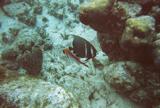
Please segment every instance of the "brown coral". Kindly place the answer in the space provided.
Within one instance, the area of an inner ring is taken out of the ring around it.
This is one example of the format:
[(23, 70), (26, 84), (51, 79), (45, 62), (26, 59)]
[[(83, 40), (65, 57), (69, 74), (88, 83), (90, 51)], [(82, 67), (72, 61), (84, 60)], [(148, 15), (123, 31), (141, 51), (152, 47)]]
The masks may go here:
[[(119, 79), (124, 76), (117, 77), (112, 76), (106, 79), (118, 92), (124, 96), (124, 95), (133, 101), (144, 106), (146, 108), (154, 108), (154, 106), (158, 105), (160, 99), (159, 95), (160, 85), (159, 87), (160, 81), (160, 74), (159, 72), (160, 68), (158, 68), (160, 65), (160, 37), (159, 33), (160, 19), (159, 11), (160, 9), (159, 4), (160, 4), (159, 0), (118, 0), (108, 7), (104, 8), (100, 11), (88, 9), (89, 8), (85, 7), (80, 14), (80, 18), (81, 22), (85, 24), (90, 26), (97, 31), (99, 41), (101, 45), (102, 50), (107, 54), (110, 60), (119, 61), (123, 61), (123, 62), (127, 61), (134, 62), (140, 66), (138, 67), (133, 67), (132, 64), (126, 64), (125, 72), (133, 78), (135, 82), (133, 85), (132, 81), (126, 83), (126, 80), (119, 83)], [(109, 70), (108, 74), (109, 73), (113, 72), (117, 73), (120, 71), (118, 70), (115, 72), (116, 66), (113, 66), (113, 70)], [(107, 79), (113, 79), (109, 82)], [(155, 10), (152, 10), (154, 6)], [(97, 4), (97, 8), (98, 6), (100, 4)], [(113, 62), (113, 64), (117, 64), (115, 63)], [(134, 85), (137, 84), (139, 86)]]
[(21, 67), (22, 66), (25, 70), (26, 69), (29, 74), (32, 75), (36, 75), (40, 73), (42, 66), (42, 62), (43, 58), (42, 51), (41, 49), (37, 47), (33, 47), (31, 52), (29, 51), (25, 51), (23, 55), (18, 56), (17, 61)]
[(0, 82), (5, 81), (6, 81), (17, 78), (18, 76), (18, 72), (17, 71), (13, 71), (8, 69), (1, 65), (0, 66)]
[(85, 7), (81, 8), (80, 13), (80, 21), (85, 24), (88, 25), (92, 26), (91, 27), (99, 32), (103, 33), (107, 33), (111, 35), (117, 36), (121, 35), (122, 31), (124, 27), (125, 21), (124, 23), (125, 19), (125, 13), (124, 9), (120, 8), (119, 9), (115, 6), (117, 3), (118, 2), (108, 0), (108, 1), (105, 8), (99, 8), (102, 10), (97, 11), (98, 5), (95, 6), (95, 8)]

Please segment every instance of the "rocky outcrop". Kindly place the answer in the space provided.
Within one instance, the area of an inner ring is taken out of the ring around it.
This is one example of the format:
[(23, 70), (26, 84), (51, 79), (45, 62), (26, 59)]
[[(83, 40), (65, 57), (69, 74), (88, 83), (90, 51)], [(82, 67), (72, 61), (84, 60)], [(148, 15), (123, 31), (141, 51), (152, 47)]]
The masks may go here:
[[(49, 83), (39, 79), (27, 77), (28, 76), (23, 77), (25, 76), (18, 77), (13, 79), (13, 75), (9, 75), (7, 76), (12, 76), (12, 80), (8, 81), (10, 77), (6, 77), (4, 80), (7, 80), (7, 83), (4, 83), (4, 81), (3, 82), (0, 87), (0, 98), (1, 102), (0, 103), (0, 107), (7, 108), (13, 107), (14, 105), (14, 108), (24, 108), (28, 107), (35, 108), (53, 108), (51, 107), (58, 108), (78, 108), (78, 102), (77, 104), (72, 94), (68, 92), (67, 92), (61, 87), (57, 85)], [(6, 74), (7, 74), (9, 70), (5, 70), (4, 68), (3, 72)], [(2, 73), (2, 68), (0, 67), (1, 68), (0, 72)], [(12, 74), (16, 72), (10, 71), (13, 72)]]
[(20, 72), (10, 70), (1, 65), (0, 66), (0, 107), (3, 108), (24, 108), (28, 107), (35, 108), (53, 108), (51, 107), (58, 108), (78, 108), (79, 105), (78, 104), (72, 94), (68, 92), (58, 85), (49, 83), (37, 78), (33, 78), (29, 76), (23, 76), (18, 73)]
[(19, 75), (17, 71), (13, 71), (6, 68), (2, 65), (0, 65), (0, 83), (1, 83), (7, 80), (16, 79), (18, 76)]
[(140, 105), (144, 105), (145, 107), (146, 108), (152, 108), (153, 106), (155, 107), (159, 102), (160, 97), (159, 96), (159, 78), (160, 78), (156, 72), (154, 71), (156, 70), (148, 69), (144, 69), (140, 64), (132, 62), (118, 62), (108, 65), (110, 66), (104, 69), (105, 73), (105, 80), (113, 87), (114, 87), (117, 92), (129, 98), (133, 101)]
[[(18, 69), (16, 68), (21, 67), (27, 70), (28, 73), (32, 75), (36, 75), (40, 73), (41, 70), (43, 57), (42, 52), (41, 45), (43, 44), (42, 39), (38, 33), (34, 30), (28, 29), (27, 28), (20, 30), (20, 31), (17, 35), (16, 39), (12, 42), (10, 46), (3, 50), (1, 56), (2, 60), (7, 61), (8, 61), (12, 62), (12, 66), (8, 66), (8, 68), (13, 69)], [(6, 62), (2, 62), (2, 64), (6, 65), (10, 65)], [(14, 63), (15, 65), (15, 66), (13, 65)]]
[[(7, 74), (0, 73), (2, 83), (0, 89), (0, 101), (2, 104), (0, 107), (47, 107), (58, 107), (63, 108), (63, 105), (69, 108), (113, 108), (136, 108), (138, 107), (127, 99), (120, 96), (106, 83), (108, 81), (107, 75), (110, 72), (104, 67), (109, 67), (113, 70), (112, 66), (109, 65), (110, 63), (105, 53), (101, 52), (96, 36), (96, 32), (89, 27), (83, 25), (79, 22), (78, 18), (78, 10), (80, 2), (81, 3), (85, 1), (83, 0), (24, 0), (11, 0), (11, 3), (3, 7), (11, 8), (11, 6), (15, 11), (9, 8), (8, 13), (10, 13), (9, 17), (5, 16), (1, 10), (0, 13), (0, 19), (1, 27), (0, 32), (5, 32), (4, 38), (0, 44), (0, 52), (2, 55), (2, 60), (0, 63), (4, 67), (8, 69), (15, 70), (11, 71)], [(65, 48), (70, 46), (74, 35), (78, 35), (86, 39), (93, 44), (96, 48), (98, 52), (95, 60), (88, 61), (87, 64), (89, 68), (84, 67), (64, 55), (62, 51)], [(127, 11), (126, 17), (131, 16), (136, 16), (140, 9), (140, 5), (136, 4), (122, 3), (118, 4)], [(114, 0), (97, 0), (95, 4), (91, 4), (98, 10), (96, 11), (101, 11), (96, 7), (99, 3), (103, 4), (100, 6), (103, 10), (105, 6), (113, 7)], [(30, 75), (29, 76), (23, 73), (26, 69), (28, 73), (34, 75), (34, 77)], [(109, 17), (117, 19), (120, 17), (117, 15), (112, 15)], [(43, 52), (43, 63), (42, 68), (40, 68), (42, 59), (40, 58)], [(124, 89), (129, 86), (127, 84), (133, 81), (126, 80), (127, 83), (125, 87), (121, 87)], [(50, 99), (54, 101), (54, 106), (50, 105)], [(44, 46), (44, 52), (41, 51), (41, 46)], [(125, 69), (121, 69), (119, 73), (123, 73)], [(18, 70), (18, 75), (13, 73), (16, 70)], [(23, 9), (18, 11), (18, 6)], [(42, 69), (40, 73), (35, 71)], [(130, 7), (129, 12), (126, 8)], [(109, 21), (106, 23), (112, 25)], [(25, 6), (21, 7), (24, 2)], [(116, 27), (117, 23), (112, 27)], [(128, 78), (123, 78), (125, 79), (121, 81), (124, 81)], [(17, 7), (12, 7), (13, 5), (16, 6), (16, 3)], [(37, 79), (37, 74), (40, 79)], [(4, 80), (5, 79), (12, 79), (10, 80)], [(122, 64), (118, 68), (123, 66)], [(112, 74), (108, 76), (112, 76), (113, 72)], [(16, 22), (21, 23), (17, 24)], [(12, 16), (12, 12), (14, 13)], [(119, 70), (117, 69), (115, 72)], [(58, 90), (54, 89), (58, 88)]]
[(30, 52), (28, 51), (24, 52), (23, 54), (18, 56), (16, 61), (17, 61), (20, 66), (27, 70), (28, 73), (32, 75), (36, 75), (40, 73), (42, 67), (42, 63), (43, 57), (42, 51), (41, 49), (37, 47), (33, 47), (31, 51)]
[(7, 14), (7, 15), (12, 16), (16, 16), (21, 14), (25, 14), (26, 12), (30, 10), (31, 7), (26, 3), (24, 2), (21, 2), (17, 3), (12, 3), (5, 6), (4, 5), (4, 9)]
[(42, 10), (42, 6), (39, 5), (40, 3), (36, 1), (36, 3), (34, 0), (32, 1), (26, 1), (12, 0), (11, 3), (4, 6), (3, 5), (3, 9), (5, 13), (5, 14), (11, 17), (17, 17), (19, 21), (29, 26), (35, 26), (36, 24), (36, 15), (41, 14), (43, 9)]
[[(137, 62), (141, 62), (143, 64), (152, 64), (155, 58), (152, 57), (153, 53), (152, 55), (153, 48), (152, 45), (152, 41), (154, 37), (155, 33), (155, 21), (153, 17), (149, 16), (138, 16), (140, 17), (132, 18), (128, 18), (126, 21), (126, 26), (124, 30), (120, 40), (119, 41), (120, 46), (129, 60), (136, 60)], [(149, 59), (144, 59), (147, 58)], [(136, 55), (135, 53), (136, 51)], [(145, 56), (144, 54), (145, 52)]]
[[(159, 28), (160, 22), (158, 18), (160, 16), (158, 12), (160, 8), (159, 5), (160, 5), (159, 1), (149, 0), (145, 1), (145, 0), (130, 1), (126, 0), (103, 0), (97, 1), (99, 0), (94, 0), (87, 4), (82, 5), (80, 9), (80, 13), (79, 17), (82, 23), (90, 26), (97, 31), (99, 41), (101, 45), (102, 50), (107, 54), (110, 60), (115, 61), (109, 66), (112, 66), (106, 69), (106, 81), (114, 87), (120, 94), (124, 95), (136, 103), (141, 104), (145, 106), (145, 108), (152, 108), (159, 104), (159, 95), (157, 94), (160, 89), (160, 77), (159, 68), (160, 64), (159, 59), (160, 54), (159, 53)], [(122, 64), (117, 63), (117, 61), (123, 61)], [(129, 61), (131, 63), (125, 63)]]

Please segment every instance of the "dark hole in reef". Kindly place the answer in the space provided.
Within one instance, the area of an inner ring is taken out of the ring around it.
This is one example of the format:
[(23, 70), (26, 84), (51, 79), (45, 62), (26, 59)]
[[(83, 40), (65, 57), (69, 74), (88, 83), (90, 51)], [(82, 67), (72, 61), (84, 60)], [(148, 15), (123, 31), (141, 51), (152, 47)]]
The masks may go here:
[(95, 91), (94, 91), (88, 96), (90, 97), (88, 97), (90, 101), (93, 99), (94, 99), (94, 95)]
[(139, 38), (145, 38), (146, 35), (147, 34), (139, 30), (134, 30), (133, 35), (138, 37)]

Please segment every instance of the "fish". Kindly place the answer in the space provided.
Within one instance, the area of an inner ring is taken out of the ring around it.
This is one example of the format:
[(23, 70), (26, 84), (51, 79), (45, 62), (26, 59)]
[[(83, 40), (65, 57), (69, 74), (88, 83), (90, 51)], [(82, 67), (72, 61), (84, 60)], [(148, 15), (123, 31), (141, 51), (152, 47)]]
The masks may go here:
[(97, 54), (97, 50), (95, 48), (90, 42), (83, 38), (79, 36), (75, 35), (73, 40), (72, 45), (74, 47), (69, 47), (70, 50), (73, 51), (74, 54), (78, 57), (82, 58), (86, 58), (85, 62), (86, 61), (89, 61), (87, 60), (95, 58), (96, 54)]
[(71, 52), (69, 48), (65, 48), (63, 51), (63, 53), (72, 58), (73, 58), (79, 63), (87, 67), (89, 66), (87, 65), (81, 61), (80, 62), (80, 58), (79, 58)]
[(75, 35), (74, 34), (74, 38), (72, 43), (72, 47), (65, 48), (63, 51), (63, 53), (73, 58), (78, 62), (88, 67), (86, 64), (80, 61), (80, 58), (85, 58), (87, 59), (84, 61), (88, 61), (90, 59), (94, 60), (95, 57), (97, 53), (97, 51), (93, 45), (85, 39), (79, 36)]

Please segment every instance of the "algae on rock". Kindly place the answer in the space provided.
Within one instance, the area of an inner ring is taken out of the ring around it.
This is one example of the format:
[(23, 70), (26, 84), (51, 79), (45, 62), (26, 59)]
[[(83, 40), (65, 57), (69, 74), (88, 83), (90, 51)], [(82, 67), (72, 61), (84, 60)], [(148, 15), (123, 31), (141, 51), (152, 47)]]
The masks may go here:
[[(159, 95), (152, 93), (160, 89), (159, 85), (160, 83), (159, 79), (160, 74), (159, 72), (160, 68), (157, 68), (160, 66), (159, 39), (158, 35), (159, 31), (158, 26), (160, 22), (159, 19), (160, 15), (156, 12), (160, 8), (156, 8), (156, 10), (152, 10), (155, 6), (159, 6), (160, 2), (159, 1), (147, 0), (148, 1), (142, 0), (137, 0), (133, 1), (125, 0), (113, 0), (113, 5), (103, 7), (107, 10), (98, 11), (98, 13), (96, 8), (88, 9), (93, 6), (91, 4), (95, 2), (91, 0), (89, 4), (84, 6), (84, 8), (80, 8), (79, 17), (81, 22), (91, 27), (97, 31), (99, 41), (101, 45), (102, 50), (107, 54), (109, 58), (113, 63), (108, 66), (110, 67), (106, 69), (106, 75), (106, 81), (114, 87), (118, 91), (134, 102), (138, 103), (146, 108), (153, 108), (159, 104)], [(101, 2), (99, 5), (97, 1), (96, 7), (101, 6)], [(117, 62), (122, 61), (124, 62), (121, 65)], [(133, 68), (131, 66), (135, 64), (138, 65)], [(153, 84), (148, 84), (150, 80)], [(130, 64), (125, 62), (132, 62)], [(108, 75), (111, 77), (107, 77)], [(115, 70), (120, 69), (122, 70)], [(149, 89), (154, 88), (156, 89)], [(143, 86), (143, 88), (140, 87)], [(127, 79), (122, 79), (125, 78)]]
[(0, 91), (0, 96), (7, 100), (9, 102), (10, 102), (18, 107), (23, 108), (29, 107), (34, 108), (52, 108), (54, 105), (54, 108), (69, 108), (67, 107), (74, 108), (78, 108), (77, 104), (73, 102), (75, 102), (72, 94), (68, 92), (67, 92), (61, 87), (42, 80), (33, 78), (25, 77), (20, 77), (16, 80), (11, 81), (6, 84), (1, 84)]

